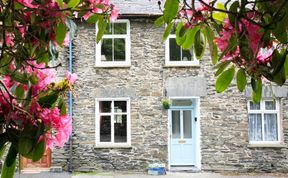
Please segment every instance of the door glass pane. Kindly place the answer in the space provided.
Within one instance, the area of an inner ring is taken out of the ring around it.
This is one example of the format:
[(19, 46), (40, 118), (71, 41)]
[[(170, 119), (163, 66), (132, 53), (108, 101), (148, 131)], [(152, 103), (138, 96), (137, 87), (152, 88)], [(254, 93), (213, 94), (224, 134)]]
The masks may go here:
[(169, 49), (170, 57), (170, 61), (181, 61), (181, 51), (180, 47), (176, 44), (176, 39), (174, 38), (169, 38)]
[(250, 110), (260, 110), (260, 103), (253, 103), (252, 101), (248, 102), (250, 103)]
[(268, 110), (276, 110), (276, 103), (273, 101), (265, 101), (265, 109)]
[(126, 101), (114, 101), (114, 112), (116, 113), (120, 113), (127, 112), (127, 106)]
[(181, 135), (180, 134), (180, 111), (172, 111), (172, 138), (179, 139), (180, 139)]
[(114, 41), (114, 61), (125, 61), (125, 39), (117, 38), (115, 38)]
[(183, 132), (184, 134), (184, 138), (192, 138), (192, 120), (191, 111), (189, 110), (184, 110), (183, 113), (183, 128), (184, 128)]
[(249, 135), (250, 141), (260, 141), (264, 140), (262, 138), (262, 123), (261, 114), (249, 114)]
[(112, 39), (102, 39), (101, 54), (101, 61), (112, 61), (113, 57), (112, 59)]
[(277, 114), (264, 114), (264, 135), (265, 139), (263, 140), (268, 141), (278, 141), (278, 133), (277, 118)]
[(100, 101), (99, 104), (99, 109), (100, 113), (111, 113), (111, 107), (112, 101)]
[(114, 23), (114, 34), (127, 34), (126, 29), (126, 25), (128, 24), (124, 23)]
[(127, 142), (127, 116), (125, 115), (115, 115), (114, 122), (114, 141), (117, 143), (123, 143)]
[(192, 100), (190, 99), (173, 99), (172, 102), (172, 106), (192, 106)]
[(100, 119), (100, 142), (111, 142), (111, 117), (109, 116), (101, 116)]

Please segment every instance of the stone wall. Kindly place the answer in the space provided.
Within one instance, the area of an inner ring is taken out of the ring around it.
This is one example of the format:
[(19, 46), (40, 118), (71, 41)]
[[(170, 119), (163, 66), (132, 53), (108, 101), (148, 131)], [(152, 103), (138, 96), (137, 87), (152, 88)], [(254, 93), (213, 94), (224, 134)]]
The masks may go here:
[[(271, 172), (275, 171), (288, 172), (287, 148), (248, 148), (248, 136), (247, 99), (244, 94), (237, 91), (236, 86), (232, 86), (225, 93), (217, 94), (214, 87), (215, 79), (208, 53), (204, 55), (199, 67), (164, 67), (165, 56), (164, 45), (162, 41), (163, 28), (155, 28), (151, 19), (131, 19), (131, 67), (125, 68), (95, 68), (95, 27), (79, 24), (78, 32), (73, 44), (73, 59), (74, 71), (79, 77), (76, 89), (77, 96), (74, 100), (73, 106), (74, 110), (73, 116), (74, 120), (73, 143), (73, 165), (74, 171), (122, 170), (144, 171), (148, 163), (168, 163), (168, 120), (167, 111), (162, 109), (160, 102), (167, 92), (167, 82), (177, 78), (184, 81), (193, 78), (204, 80), (204, 92), (198, 92), (196, 83), (192, 92), (200, 96), (201, 150), (201, 158), (202, 170), (220, 171), (261, 172)], [(95, 148), (95, 101), (96, 97), (131, 97), (131, 148)], [(283, 134), (284, 143), (288, 142), (288, 116), (286, 112), (288, 108), (288, 99), (281, 99)], [(67, 148), (64, 155), (60, 158), (61, 152), (56, 150), (53, 155), (54, 164), (65, 166), (68, 159)]]

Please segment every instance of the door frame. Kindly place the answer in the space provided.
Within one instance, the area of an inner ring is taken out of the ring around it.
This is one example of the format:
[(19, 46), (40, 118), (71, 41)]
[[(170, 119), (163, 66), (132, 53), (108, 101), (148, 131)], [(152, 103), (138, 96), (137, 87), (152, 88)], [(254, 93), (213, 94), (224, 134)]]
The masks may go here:
[[(195, 134), (196, 132), (195, 148), (196, 162), (195, 167), (199, 170), (201, 170), (201, 156), (200, 139), (201, 135), (200, 122), (200, 97), (169, 97), (170, 100), (177, 99), (191, 99), (196, 103), (192, 106), (194, 107), (189, 107), (191, 109), (195, 112), (195, 117), (197, 117), (197, 121), (195, 123), (195, 130), (196, 128)], [(168, 109), (168, 117), (167, 121), (168, 135), (168, 168), (170, 171), (171, 167), (171, 147), (170, 143), (171, 141), (171, 137), (170, 136), (172, 133), (170, 125), (170, 121), (171, 117), (169, 113), (174, 109), (186, 109), (184, 108), (186, 107), (173, 107), (170, 109)], [(188, 107), (186, 108), (187, 109), (188, 109)]]

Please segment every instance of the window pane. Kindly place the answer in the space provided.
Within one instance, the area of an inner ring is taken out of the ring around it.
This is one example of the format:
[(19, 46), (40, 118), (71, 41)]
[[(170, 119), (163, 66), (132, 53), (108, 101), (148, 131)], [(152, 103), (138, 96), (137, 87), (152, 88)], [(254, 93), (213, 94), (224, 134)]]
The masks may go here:
[(261, 114), (249, 114), (249, 135), (250, 141), (260, 141), (264, 140), (262, 138), (262, 123)]
[(185, 111), (184, 109), (183, 114), (183, 122), (184, 134), (184, 138), (192, 138), (192, 122), (191, 111), (187, 110)]
[(125, 23), (114, 23), (114, 34), (127, 34), (126, 30), (128, 30), (126, 28), (127, 24)]
[(277, 118), (277, 114), (264, 114), (264, 133), (265, 139), (263, 140), (268, 141), (278, 141), (278, 135)]
[(111, 142), (111, 117), (109, 116), (101, 116), (100, 119), (100, 142)]
[(119, 113), (127, 112), (127, 105), (126, 101), (114, 101), (114, 112)]
[(265, 101), (265, 109), (268, 110), (276, 110), (276, 102), (272, 101)]
[(169, 38), (169, 49), (170, 57), (170, 61), (181, 61), (181, 51), (180, 47), (176, 44), (176, 39), (174, 38)]
[(99, 109), (100, 113), (111, 113), (112, 101), (100, 101), (99, 104)]
[(172, 138), (177, 138), (175, 139), (179, 138), (180, 140), (180, 135), (181, 137), (180, 132), (180, 111), (172, 111)]
[(117, 143), (122, 143), (127, 142), (127, 116), (125, 115), (115, 115), (114, 126), (114, 142)]
[(182, 48), (182, 61), (192, 61), (192, 54), (194, 54), (190, 52), (192, 52), (192, 48), (191, 50), (183, 50)]
[(112, 39), (102, 39), (101, 54), (101, 61), (112, 61), (113, 57), (112, 59)]
[(125, 39), (124, 39), (118, 38), (120, 39), (114, 39), (114, 61), (125, 61)]
[(253, 103), (252, 101), (248, 102), (250, 103), (250, 110), (260, 110), (260, 103)]

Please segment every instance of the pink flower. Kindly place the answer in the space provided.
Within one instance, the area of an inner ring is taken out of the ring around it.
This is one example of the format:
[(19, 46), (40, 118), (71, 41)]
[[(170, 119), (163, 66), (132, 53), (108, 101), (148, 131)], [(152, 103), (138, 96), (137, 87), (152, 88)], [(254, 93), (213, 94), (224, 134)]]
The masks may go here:
[(68, 71), (66, 71), (66, 79), (68, 80), (69, 84), (73, 85), (77, 79), (77, 74), (73, 73), (75, 74), (72, 74)]
[[(209, 7), (202, 3), (200, 3), (200, 6), (196, 9), (199, 11), (205, 11), (209, 10)], [(204, 0), (205, 3), (209, 5), (211, 1), (212, 0)]]
[(111, 12), (110, 18), (110, 22), (114, 22), (117, 18), (119, 13), (119, 10), (113, 9)]
[(34, 0), (15, 0), (17, 1), (23, 5), (30, 8), (37, 8), (38, 6), (37, 5), (33, 5), (32, 2)]
[(14, 46), (14, 34), (10, 33), (9, 33), (7, 34), (6, 35), (6, 40), (5, 38), (6, 42), (5, 40), (7, 46), (10, 47)]
[(70, 39), (69, 32), (67, 33), (66, 34), (63, 44), (65, 46), (69, 46), (69, 41)]
[(260, 48), (256, 58), (257, 60), (257, 62), (265, 64), (271, 61), (272, 57), (273, 49), (271, 48), (269, 49), (265, 48), (261, 48), (261, 50)]

